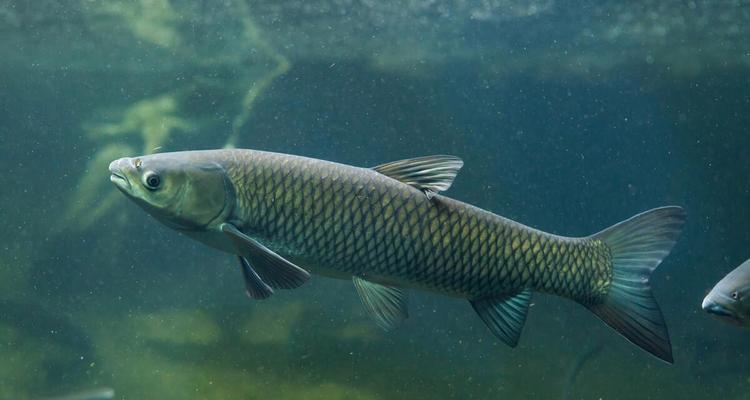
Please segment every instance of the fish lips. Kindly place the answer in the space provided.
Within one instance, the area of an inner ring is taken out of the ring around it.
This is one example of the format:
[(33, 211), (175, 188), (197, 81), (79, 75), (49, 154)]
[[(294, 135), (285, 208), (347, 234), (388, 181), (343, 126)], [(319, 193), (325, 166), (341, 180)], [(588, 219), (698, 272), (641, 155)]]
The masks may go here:
[(712, 300), (707, 297), (704, 300), (702, 304), (702, 309), (710, 314), (724, 319), (728, 319), (733, 321), (737, 319), (734, 313), (730, 309), (723, 305)]
[(121, 165), (124, 159), (119, 159), (114, 161), (109, 165), (110, 177), (110, 181), (115, 184), (117, 188), (126, 193), (129, 193), (132, 188), (132, 186), (129, 180), (126, 175), (123, 171)]

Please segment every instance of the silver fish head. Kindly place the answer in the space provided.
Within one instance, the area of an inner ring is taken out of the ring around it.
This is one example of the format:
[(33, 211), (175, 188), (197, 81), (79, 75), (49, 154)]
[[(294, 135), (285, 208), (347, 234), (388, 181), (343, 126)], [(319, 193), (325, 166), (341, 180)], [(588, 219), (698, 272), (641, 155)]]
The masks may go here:
[(164, 224), (178, 230), (203, 230), (219, 224), (231, 213), (234, 205), (234, 193), (232, 185), (223, 167), (202, 152), (180, 152), (176, 153), (163, 153), (137, 157), (128, 157), (115, 160), (109, 165), (110, 179), (120, 191)]
[(750, 260), (748, 260), (720, 280), (703, 300), (702, 305), (703, 310), (726, 322), (742, 326), (750, 326)]

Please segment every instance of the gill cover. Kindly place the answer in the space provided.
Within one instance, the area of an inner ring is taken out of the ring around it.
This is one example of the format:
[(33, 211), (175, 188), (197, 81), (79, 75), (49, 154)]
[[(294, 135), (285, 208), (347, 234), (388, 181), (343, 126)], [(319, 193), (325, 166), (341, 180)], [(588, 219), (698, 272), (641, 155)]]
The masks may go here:
[(166, 175), (165, 190), (172, 179), (179, 186), (173, 189), (177, 191), (173, 198), (173, 202), (165, 211), (166, 221), (161, 221), (168, 225), (180, 229), (202, 229), (221, 219), (232, 211), (231, 205), (234, 204), (234, 189), (223, 168), (217, 164), (199, 166), (190, 166), (180, 170), (179, 176), (171, 177)]

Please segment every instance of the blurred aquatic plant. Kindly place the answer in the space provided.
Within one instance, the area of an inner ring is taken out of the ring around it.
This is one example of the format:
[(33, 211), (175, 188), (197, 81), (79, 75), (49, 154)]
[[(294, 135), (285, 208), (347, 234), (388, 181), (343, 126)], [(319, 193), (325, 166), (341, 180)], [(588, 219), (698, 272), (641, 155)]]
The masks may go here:
[(141, 40), (163, 47), (174, 47), (181, 44), (181, 38), (177, 28), (180, 21), (179, 15), (172, 6), (169, 0), (151, 0), (119, 1), (85, 0), (92, 14), (106, 15), (122, 19), (135, 37)]
[(139, 101), (131, 105), (122, 113), (122, 117), (116, 122), (89, 123), (84, 125), (84, 129), (90, 138), (99, 139), (105, 137), (132, 136), (140, 135), (143, 144), (141, 153), (147, 154), (164, 145), (174, 131), (190, 132), (193, 126), (190, 121), (180, 116), (179, 104), (176, 94), (165, 94), (160, 96)]
[[(200, 56), (197, 44), (186, 41), (180, 36), (182, 20), (191, 14), (186, 10), (177, 11), (168, 0), (140, 0), (128, 3), (120, 2), (96, 1), (98, 13), (115, 15), (123, 19), (134, 35), (138, 38), (166, 48), (172, 48), (176, 52), (189, 55), (188, 59), (197, 67), (213, 67), (223, 64), (233, 68), (241, 67), (244, 58), (238, 58), (234, 55), (228, 56), (213, 55), (209, 57)], [(268, 70), (260, 74), (249, 78), (250, 83), (242, 98), (238, 113), (233, 120), (232, 129), (223, 147), (231, 148), (236, 146), (244, 128), (251, 117), (255, 103), (276, 79), (288, 72), (292, 63), (272, 45), (264, 36), (263, 31), (255, 21), (249, 3), (245, 1), (238, 1), (230, 4), (241, 28), (240, 36), (248, 49), (246, 57), (258, 54), (269, 59)], [(186, 94), (207, 83), (204, 77), (197, 76), (193, 81), (189, 82), (174, 93), (140, 101), (132, 106), (118, 126), (100, 126), (104, 134), (119, 134), (141, 128), (145, 142), (144, 153), (163, 145), (173, 128), (187, 130), (189, 123), (175, 116), (179, 103), (185, 100)], [(226, 83), (225, 90), (232, 93), (246, 79), (236, 79)]]
[[(201, 55), (199, 42), (187, 40), (186, 20), (193, 18), (207, 18), (199, 14), (202, 8), (190, 3), (181, 4), (181, 9), (168, 0), (140, 0), (128, 2), (101, 0), (83, 0), (83, 7), (90, 20), (98, 18), (116, 19), (139, 40), (170, 50), (172, 58), (177, 57), (198, 71), (208, 71), (204, 74), (198, 73), (166, 92), (134, 102), (118, 110), (109, 108), (95, 111), (93, 118), (83, 123), (83, 129), (89, 139), (105, 144), (90, 160), (61, 220), (56, 224), (59, 229), (86, 229), (108, 213), (117, 200), (117, 194), (109, 189), (107, 166), (113, 159), (135, 154), (132, 143), (143, 143), (138, 154), (149, 154), (165, 146), (176, 132), (190, 133), (198, 131), (200, 122), (194, 114), (187, 118), (185, 108), (207, 91), (213, 96), (233, 98), (239, 86), (247, 87), (240, 99), (224, 147), (236, 147), (251, 117), (258, 99), (270, 88), (273, 82), (291, 68), (291, 62), (264, 38), (263, 30), (256, 24), (248, 2), (242, 1), (230, 3), (244, 42), (245, 56)], [(256, 60), (267, 59), (264, 70), (250, 69), (237, 74), (223, 74), (216, 71), (233, 71), (244, 65), (247, 60)], [(118, 27), (98, 24), (97, 32), (116, 31)], [(110, 193), (104, 197), (100, 193)]]
[[(264, 38), (270, 49), (281, 49), (292, 62), (360, 62), (401, 72), (428, 70), (460, 62), (509, 74), (532, 73), (582, 74), (586, 70), (616, 73), (624, 67), (653, 65), (656, 70), (687, 76), (712, 68), (740, 67), (745, 70), (750, 64), (748, 38), (750, 16), (746, 0), (711, 1), (643, 0), (628, 2), (614, 0), (584, 1), (577, 8), (558, 0), (405, 0), (400, 2), (336, 0), (241, 0), (223, 1), (193, 0), (43, 0), (0, 2), (0, 47), (6, 65), (27, 65), (44, 57), (42, 67), (105, 71), (152, 71), (160, 73), (200, 62), (195, 56), (199, 54), (208, 62), (240, 58), (253, 50), (266, 51), (246, 34), (248, 17), (259, 32), (274, 32)], [(106, 44), (106, 51), (92, 52), (92, 42)], [(44, 51), (65, 45), (65, 52)]]
[(253, 82), (247, 90), (242, 102), (242, 107), (240, 113), (235, 117), (232, 127), (232, 131), (224, 147), (228, 148), (232, 148), (236, 147), (242, 129), (249, 120), (253, 110), (253, 106), (259, 97), (272, 84), (274, 80), (288, 72), (291, 67), (291, 62), (264, 39), (261, 30), (254, 21), (248, 4), (244, 2), (238, 2), (243, 27), (245, 36), (273, 61), (274, 65), (270, 71)]
[[(83, 128), (89, 138), (99, 141), (116, 139), (133, 142), (132, 137), (139, 137), (143, 144), (139, 154), (149, 154), (161, 148), (175, 131), (192, 132), (193, 122), (180, 116), (179, 103), (176, 95), (165, 94), (139, 101), (114, 114), (120, 116), (114, 121), (84, 123)], [(135, 154), (135, 148), (125, 142), (119, 141), (104, 145), (89, 161), (62, 218), (57, 224), (58, 230), (71, 229), (86, 229), (108, 213), (120, 198), (119, 194), (110, 189), (108, 166), (111, 161), (118, 158)]]

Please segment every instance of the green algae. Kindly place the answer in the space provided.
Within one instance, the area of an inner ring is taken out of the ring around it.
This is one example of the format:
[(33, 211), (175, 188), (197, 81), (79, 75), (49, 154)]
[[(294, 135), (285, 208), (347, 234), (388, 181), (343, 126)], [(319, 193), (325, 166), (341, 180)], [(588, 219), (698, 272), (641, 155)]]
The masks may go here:
[(108, 15), (120, 19), (134, 36), (136, 38), (155, 45), (168, 48), (179, 46), (182, 42), (179, 32), (180, 15), (175, 10), (169, 0), (141, 0), (125, 2), (117, 1), (102, 1), (88, 0), (89, 10), (91, 14), (99, 16)]
[(291, 68), (291, 62), (272, 45), (265, 39), (262, 31), (254, 21), (249, 4), (242, 2), (238, 2), (238, 10), (245, 35), (249, 41), (259, 48), (264, 54), (272, 60), (273, 65), (270, 70), (254, 80), (250, 86), (246, 91), (242, 101), (241, 110), (234, 119), (232, 125), (232, 131), (224, 146), (226, 148), (232, 148), (236, 147), (243, 129), (250, 119), (252, 115), (254, 106), (262, 94), (269, 89), (274, 81), (288, 72)]
[[(160, 150), (175, 142), (184, 142), (183, 138), (174, 139), (175, 133), (193, 133), (199, 130), (201, 123), (195, 115), (187, 110), (189, 104), (199, 101), (203, 91), (213, 93), (215, 98), (225, 97), (234, 98), (236, 93), (242, 93), (235, 107), (237, 111), (229, 132), (219, 132), (220, 137), (226, 137), (223, 147), (232, 148), (237, 146), (253, 114), (255, 104), (276, 80), (291, 69), (291, 62), (266, 39), (263, 31), (255, 22), (249, 5), (242, 2), (235, 3), (235, 13), (242, 29), (242, 35), (250, 47), (246, 55), (200, 57), (192, 47), (184, 42), (182, 25), (186, 17), (185, 10), (177, 11), (169, 0), (140, 0), (132, 2), (88, 1), (85, 9), (90, 18), (108, 16), (120, 20), (136, 38), (172, 51), (174, 56), (199, 69), (206, 68), (213, 72), (204, 76), (198, 75), (184, 82), (178, 82), (173, 89), (116, 108), (106, 107), (93, 111), (91, 117), (81, 124), (88, 139), (102, 148), (90, 160), (72, 196), (68, 199), (65, 213), (54, 227), (60, 232), (68, 230), (83, 231), (110, 214), (116, 202), (116, 194), (111, 194), (100, 200), (106, 180), (106, 165), (114, 159), (133, 154), (133, 143), (140, 143), (139, 154), (149, 154)], [(243, 63), (246, 57), (257, 63), (266, 59), (266, 67), (262, 69), (252, 68), (236, 75), (224, 76), (216, 71), (235, 70), (238, 63)]]
[[(72, 196), (68, 199), (65, 211), (55, 225), (55, 229), (59, 232), (68, 230), (79, 231), (88, 229), (103, 218), (109, 215), (117, 202), (121, 200), (121, 194), (111, 190), (108, 168), (109, 163), (118, 158), (135, 155), (135, 148), (130, 144), (138, 141), (142, 143), (140, 154), (148, 154), (162, 147), (174, 132), (190, 132), (193, 126), (191, 122), (181, 116), (176, 95), (163, 95), (139, 101), (114, 114), (120, 116), (114, 122), (85, 122), (83, 128), (89, 138), (103, 144), (87, 163)], [(113, 113), (99, 113), (106, 116)]]
[(138, 101), (128, 106), (121, 112), (121, 116), (117, 121), (111, 122), (88, 123), (84, 125), (84, 129), (91, 138), (99, 140), (109, 138), (124, 139), (135, 136), (143, 143), (142, 153), (147, 154), (160, 149), (175, 131), (190, 132), (194, 125), (187, 119), (182, 117), (177, 96), (173, 94), (166, 94)]

